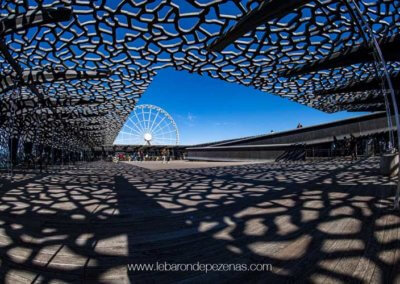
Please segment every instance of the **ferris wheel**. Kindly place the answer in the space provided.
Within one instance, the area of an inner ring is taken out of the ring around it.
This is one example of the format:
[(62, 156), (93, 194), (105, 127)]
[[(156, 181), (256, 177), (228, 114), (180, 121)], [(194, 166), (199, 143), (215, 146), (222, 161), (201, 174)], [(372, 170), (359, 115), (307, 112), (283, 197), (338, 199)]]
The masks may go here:
[(174, 120), (166, 111), (159, 107), (153, 105), (144, 104), (135, 107), (133, 111), (128, 118), (117, 137), (114, 143), (116, 145), (179, 145), (179, 134), (177, 126)]

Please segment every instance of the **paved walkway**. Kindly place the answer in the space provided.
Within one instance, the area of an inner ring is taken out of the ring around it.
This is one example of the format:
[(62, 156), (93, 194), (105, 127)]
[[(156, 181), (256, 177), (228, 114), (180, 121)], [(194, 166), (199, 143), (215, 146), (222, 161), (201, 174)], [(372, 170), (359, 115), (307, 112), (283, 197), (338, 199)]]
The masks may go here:
[(136, 161), (128, 162), (121, 162), (126, 163), (132, 165), (144, 168), (151, 170), (156, 170), (179, 169), (186, 169), (205, 168), (220, 167), (233, 166), (244, 165), (255, 164), (258, 162), (217, 162), (197, 161), (176, 160), (166, 163), (161, 162), (163, 161), (150, 161), (140, 162)]
[[(93, 163), (82, 167), (51, 174), (18, 173), (12, 184), (4, 174), (0, 191), (0, 249), (1, 255), (0, 282), (16, 283), (49, 282), (107, 282), (162, 283), (185, 281), (192, 283), (246, 281), (257, 281), (267, 283), (294, 281), (327, 283), (334, 282), (398, 283), (400, 279), (400, 214), (390, 210), (395, 188), (387, 179), (378, 175), (377, 159), (354, 163), (339, 161), (293, 164), (258, 164), (211, 168), (152, 171), (127, 164)], [(191, 264), (228, 264), (231, 269), (254, 263), (271, 264), (272, 271), (256, 272), (242, 271), (214, 272), (184, 271), (178, 272), (128, 271), (126, 264), (158, 263)]]

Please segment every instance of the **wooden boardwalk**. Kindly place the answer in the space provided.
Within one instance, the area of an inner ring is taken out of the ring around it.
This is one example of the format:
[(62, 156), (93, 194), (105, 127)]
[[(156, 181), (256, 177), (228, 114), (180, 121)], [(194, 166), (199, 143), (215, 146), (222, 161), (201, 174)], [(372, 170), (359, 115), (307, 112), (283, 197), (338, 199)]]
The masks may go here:
[[(165, 283), (182, 281), (187, 283), (222, 282), (313, 282), (318, 283), (341, 282), (400, 283), (400, 213), (391, 210), (395, 187), (393, 183), (378, 174), (378, 160), (370, 159), (353, 163), (346, 161), (332, 161), (292, 164), (256, 164), (225, 167), (152, 171), (127, 164), (95, 163), (47, 174), (17, 173), (13, 184), (3, 173), (0, 191), (0, 249), (1, 257), (0, 282), (15, 283), (68, 282)], [(273, 271), (226, 271), (204, 273), (200, 271), (165, 272), (155, 271), (128, 271), (127, 264), (154, 264), (158, 263), (204, 264), (271, 264)]]

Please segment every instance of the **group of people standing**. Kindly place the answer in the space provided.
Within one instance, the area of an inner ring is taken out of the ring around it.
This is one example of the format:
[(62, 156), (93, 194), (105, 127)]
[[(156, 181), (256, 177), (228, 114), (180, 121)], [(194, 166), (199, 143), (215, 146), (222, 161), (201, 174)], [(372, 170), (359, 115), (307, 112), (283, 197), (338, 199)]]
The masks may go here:
[(338, 141), (338, 140), (336, 136), (334, 136), (332, 145), (331, 149), (333, 158), (334, 157), (339, 156), (348, 156), (350, 155), (352, 160), (357, 160), (358, 158), (357, 149), (358, 141), (356, 137), (352, 134), (351, 134), (349, 139), (345, 135), (343, 139), (344, 140)]
[(141, 149), (136, 152), (135, 152), (131, 155), (129, 155), (128, 160), (129, 161), (145, 161), (146, 155), (145, 156), (143, 149), (142, 151)]
[[(122, 154), (122, 153), (115, 155), (112, 159), (113, 162), (117, 163), (120, 161), (136, 161), (141, 162), (151, 160), (149, 161), (154, 161), (159, 160), (160, 156), (151, 156), (150, 157), (148, 153), (145, 154), (143, 150), (139, 149), (138, 151), (130, 155), (128, 154)], [(164, 148), (160, 151), (162, 163), (168, 163), (171, 159), (171, 152), (168, 148)]]
[(169, 162), (171, 158), (171, 154), (169, 150), (170, 149), (164, 148), (161, 151), (162, 159), (162, 163), (169, 163)]
[(370, 135), (356, 138), (352, 133), (348, 139), (345, 135), (342, 140), (338, 140), (336, 136), (334, 136), (331, 148), (331, 153), (332, 157), (343, 156), (351, 156), (352, 160), (358, 160), (358, 154), (367, 155), (365, 156), (381, 154), (388, 150), (392, 146), (385, 140), (384, 136), (374, 135)]

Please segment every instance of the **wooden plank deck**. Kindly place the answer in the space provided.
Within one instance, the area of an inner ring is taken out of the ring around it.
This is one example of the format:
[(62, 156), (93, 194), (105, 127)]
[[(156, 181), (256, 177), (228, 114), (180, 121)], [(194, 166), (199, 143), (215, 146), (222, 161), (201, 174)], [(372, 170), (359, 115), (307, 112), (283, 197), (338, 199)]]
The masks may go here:
[[(152, 171), (127, 164), (94, 163), (40, 175), (30, 172), (18, 172), (12, 184), (6, 174), (2, 174), (0, 193), (0, 281), (8, 283), (71, 282), (159, 283), (188, 282), (303, 282), (326, 283), (334, 282), (395, 283), (400, 281), (400, 213), (391, 210), (395, 187), (394, 182), (378, 174), (378, 160), (372, 158), (353, 163), (343, 160), (308, 163), (282, 163), (239, 165), (223, 167)], [(206, 273), (199, 271), (163, 272), (157, 271), (128, 271), (127, 264), (154, 264), (158, 263), (187, 264), (271, 264), (272, 271), (224, 271)]]

